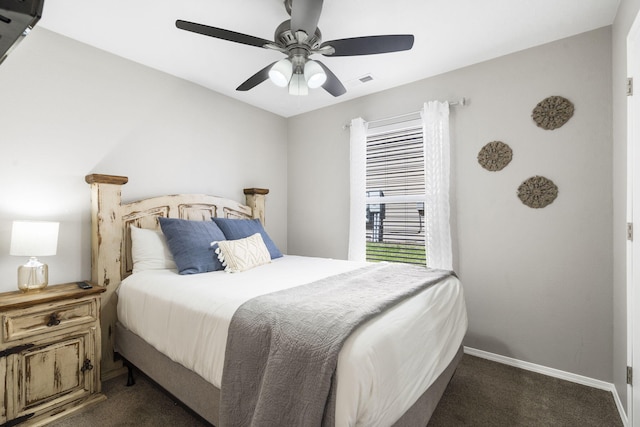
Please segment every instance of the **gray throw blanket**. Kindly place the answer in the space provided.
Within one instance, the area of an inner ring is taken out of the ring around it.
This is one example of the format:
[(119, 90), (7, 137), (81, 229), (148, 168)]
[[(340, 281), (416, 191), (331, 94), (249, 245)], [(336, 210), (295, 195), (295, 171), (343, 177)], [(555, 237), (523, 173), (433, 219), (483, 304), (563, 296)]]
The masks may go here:
[(453, 274), (449, 271), (433, 270), (404, 264), (380, 263), (289, 289), (253, 298), (240, 306), (232, 318), (228, 335), (221, 387), (220, 427), (252, 426), (256, 427), (287, 426), (333, 426), (335, 422), (336, 371), (338, 354), (344, 342), (355, 328), (394, 305)]

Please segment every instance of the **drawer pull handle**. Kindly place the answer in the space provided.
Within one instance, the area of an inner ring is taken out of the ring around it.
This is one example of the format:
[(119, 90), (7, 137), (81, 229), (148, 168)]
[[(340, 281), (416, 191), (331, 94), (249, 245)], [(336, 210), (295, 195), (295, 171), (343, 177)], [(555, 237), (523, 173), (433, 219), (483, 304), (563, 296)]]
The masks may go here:
[(89, 359), (85, 359), (83, 366), (81, 368), (81, 372), (83, 372), (83, 373), (88, 370), (92, 370), (93, 369), (93, 365), (92, 365), (90, 360)]
[(55, 326), (60, 324), (60, 319), (58, 314), (56, 313), (52, 313), (49, 318), (47, 325), (49, 327)]

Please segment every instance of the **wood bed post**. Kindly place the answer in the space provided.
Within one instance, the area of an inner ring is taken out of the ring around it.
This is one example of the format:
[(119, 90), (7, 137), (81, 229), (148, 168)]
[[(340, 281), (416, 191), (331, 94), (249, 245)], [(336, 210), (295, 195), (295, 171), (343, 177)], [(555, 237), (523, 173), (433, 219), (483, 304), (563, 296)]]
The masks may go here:
[(246, 198), (246, 205), (250, 207), (252, 211), (253, 218), (259, 218), (263, 226), (265, 225), (265, 196), (269, 193), (269, 189), (252, 188), (248, 188), (243, 190)]
[(107, 258), (107, 255), (112, 255), (120, 252), (122, 241), (122, 233), (113, 233), (113, 231), (122, 229), (120, 214), (116, 211), (121, 205), (121, 186), (128, 182), (128, 177), (93, 174), (85, 177), (86, 182), (91, 185), (92, 255), (92, 275), (91, 279), (93, 283), (102, 286), (109, 286), (114, 277), (120, 277), (120, 259)]
[(122, 366), (115, 363), (113, 355), (117, 303), (115, 291), (121, 279), (121, 248), (123, 236), (122, 229), (122, 220), (119, 211), (121, 203), (121, 186), (128, 182), (128, 177), (107, 175), (92, 174), (85, 177), (86, 182), (91, 185), (91, 225), (92, 229), (91, 256), (91, 280), (94, 285), (105, 287), (106, 291), (102, 295), (101, 327), (102, 331), (102, 375), (104, 379), (113, 376)]

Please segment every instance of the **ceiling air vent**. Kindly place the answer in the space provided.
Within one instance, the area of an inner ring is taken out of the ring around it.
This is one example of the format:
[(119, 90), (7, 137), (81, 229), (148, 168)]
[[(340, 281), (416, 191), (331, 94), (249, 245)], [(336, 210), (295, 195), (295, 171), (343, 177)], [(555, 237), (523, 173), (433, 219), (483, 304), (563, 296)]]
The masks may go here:
[(361, 86), (366, 83), (373, 81), (374, 79), (373, 75), (371, 73), (367, 73), (367, 74), (352, 79), (345, 82), (346, 85), (354, 89), (355, 89)]
[(0, 65), (7, 56), (17, 45), (31, 30), (41, 18), (42, 14), (44, 0), (0, 0)]

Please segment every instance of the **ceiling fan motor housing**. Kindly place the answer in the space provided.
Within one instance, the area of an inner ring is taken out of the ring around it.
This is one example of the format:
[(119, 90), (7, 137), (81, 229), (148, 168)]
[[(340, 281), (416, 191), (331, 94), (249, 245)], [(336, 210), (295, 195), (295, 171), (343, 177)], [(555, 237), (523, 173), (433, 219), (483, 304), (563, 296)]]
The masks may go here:
[(315, 34), (310, 37), (306, 33), (302, 32), (294, 33), (291, 29), (291, 20), (286, 20), (277, 27), (274, 37), (274, 41), (281, 46), (288, 49), (291, 46), (299, 45), (304, 47), (309, 50), (313, 50), (319, 48), (322, 37), (319, 28), (316, 28)]

